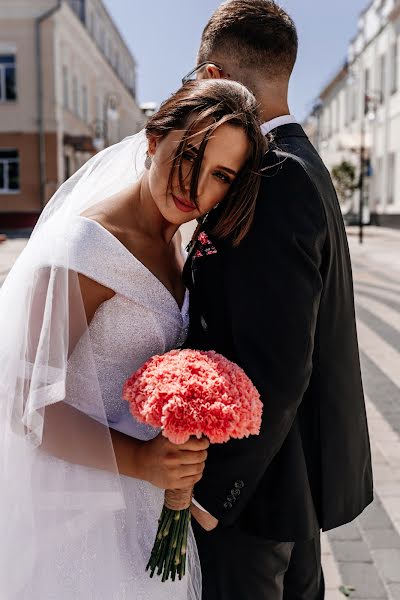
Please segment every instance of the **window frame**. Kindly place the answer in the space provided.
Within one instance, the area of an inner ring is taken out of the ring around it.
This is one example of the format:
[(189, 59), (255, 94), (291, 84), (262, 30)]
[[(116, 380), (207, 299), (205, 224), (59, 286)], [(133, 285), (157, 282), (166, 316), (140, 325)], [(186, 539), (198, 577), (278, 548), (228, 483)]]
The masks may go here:
[(398, 67), (399, 49), (399, 45), (397, 37), (391, 44), (391, 73), (390, 90), (391, 96), (398, 92)]
[(89, 122), (89, 112), (88, 91), (88, 87), (85, 85), (83, 85), (81, 91), (82, 109), (82, 113), (81, 117), (84, 122), (87, 123)]
[(79, 118), (80, 117), (79, 96), (79, 84), (77, 76), (74, 74), (72, 78), (72, 111), (75, 116)]
[(387, 190), (387, 206), (393, 206), (397, 203), (395, 201), (396, 169), (396, 152), (389, 152), (388, 157), (388, 167)]
[[(17, 83), (17, 58), (15, 52), (1, 52), (0, 55), (0, 103), (12, 102), (16, 102), (18, 100)], [(8, 98), (7, 95), (6, 72), (5, 71), (10, 68), (14, 69), (15, 92), (15, 98)], [(1, 57), (11, 57), (14, 59), (10, 62), (1, 62)]]
[(64, 64), (62, 68), (62, 74), (63, 96), (63, 108), (67, 110), (71, 109), (70, 108), (70, 88), (69, 71), (68, 66)]
[(386, 53), (382, 53), (379, 57), (379, 78), (380, 100), (380, 104), (383, 105), (386, 100), (386, 93), (387, 75), (386, 71), (387, 63)]
[[(1, 181), (0, 184), (0, 195), (13, 195), (20, 194), (21, 190), (20, 164), (20, 154), (18, 149), (12, 148), (0, 148), (0, 152), (15, 152), (18, 156), (15, 158), (4, 158), (0, 156), (0, 163), (3, 164), (3, 172), (4, 182), (8, 182), (8, 186), (1, 187)], [(18, 166), (18, 189), (13, 189), (9, 187), (9, 163), (16, 163)]]

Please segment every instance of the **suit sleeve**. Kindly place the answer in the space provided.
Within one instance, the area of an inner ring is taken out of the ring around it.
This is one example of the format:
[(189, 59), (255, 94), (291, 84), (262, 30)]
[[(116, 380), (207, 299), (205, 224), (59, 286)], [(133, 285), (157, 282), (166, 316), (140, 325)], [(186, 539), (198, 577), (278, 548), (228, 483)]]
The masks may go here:
[(232, 524), (238, 517), (256, 488), (265, 471), (280, 448), (289, 432), (310, 380), (315, 333), (322, 286), (321, 268), (322, 252), (326, 239), (326, 222), (320, 196), (302, 165), (288, 157), (289, 163), (275, 175), (264, 178), (252, 230), (238, 248), (230, 250), (225, 256), (224, 267), (225, 302), (229, 316), (234, 359), (245, 371), (259, 390), (264, 405), (261, 435), (211, 446), (202, 480), (195, 486), (195, 499), (224, 525)]

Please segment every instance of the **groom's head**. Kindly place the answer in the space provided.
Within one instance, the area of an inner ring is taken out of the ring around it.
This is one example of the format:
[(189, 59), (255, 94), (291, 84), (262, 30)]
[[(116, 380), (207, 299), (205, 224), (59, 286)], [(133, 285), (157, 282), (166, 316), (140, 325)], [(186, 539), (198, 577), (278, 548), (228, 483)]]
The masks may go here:
[(198, 57), (198, 65), (209, 62), (199, 73), (199, 77), (227, 77), (240, 81), (249, 87), (256, 95), (260, 94), (267, 84), (287, 92), (288, 82), (296, 60), (298, 44), (298, 39), (295, 24), (288, 14), (272, 0), (228, 0), (219, 6), (210, 19), (203, 32)]

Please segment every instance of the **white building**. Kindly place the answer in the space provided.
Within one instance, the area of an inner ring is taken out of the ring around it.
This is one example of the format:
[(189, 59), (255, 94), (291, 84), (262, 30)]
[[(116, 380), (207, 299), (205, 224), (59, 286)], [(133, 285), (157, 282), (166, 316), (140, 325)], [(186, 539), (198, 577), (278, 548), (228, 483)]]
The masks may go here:
[(114, 143), (142, 128), (145, 118), (136, 100), (136, 63), (101, 0), (0, 0), (0, 228), (29, 227), (34, 224), (42, 208), (60, 184), (101, 147)]
[[(314, 127), (314, 141), (325, 163), (330, 170), (344, 160), (354, 163), (359, 174), (361, 147), (365, 147), (364, 158), (371, 166), (364, 181), (366, 193), (364, 200), (369, 211), (379, 214), (382, 224), (400, 226), (400, 60), (400, 0), (373, 0), (359, 17), (358, 32), (349, 45), (346, 63), (321, 92), (319, 104), (307, 121)], [(354, 212), (358, 210), (357, 205), (358, 200), (355, 194)]]

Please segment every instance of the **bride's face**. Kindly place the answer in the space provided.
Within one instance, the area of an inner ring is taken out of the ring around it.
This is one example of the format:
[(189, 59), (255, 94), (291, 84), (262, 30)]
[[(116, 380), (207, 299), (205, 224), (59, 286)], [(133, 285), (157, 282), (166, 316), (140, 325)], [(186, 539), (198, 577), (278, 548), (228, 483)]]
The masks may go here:
[(223, 200), (233, 182), (246, 161), (250, 147), (249, 141), (243, 129), (225, 123), (218, 127), (210, 138), (206, 146), (199, 174), (196, 199), (197, 208), (190, 199), (191, 175), (193, 164), (204, 136), (204, 131), (202, 127), (191, 136), (182, 158), (182, 173), (184, 185), (182, 190), (179, 183), (178, 166), (173, 174), (170, 187), (169, 182), (172, 164), (176, 151), (185, 134), (185, 130), (174, 130), (162, 139), (153, 138), (149, 139), (149, 152), (152, 157), (152, 164), (148, 174), (150, 193), (161, 214), (168, 222), (179, 225), (199, 217), (207, 213)]

